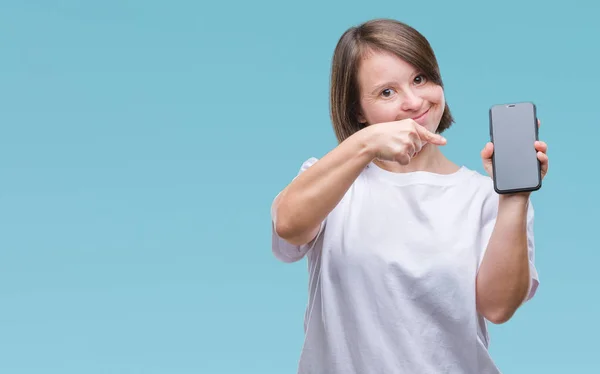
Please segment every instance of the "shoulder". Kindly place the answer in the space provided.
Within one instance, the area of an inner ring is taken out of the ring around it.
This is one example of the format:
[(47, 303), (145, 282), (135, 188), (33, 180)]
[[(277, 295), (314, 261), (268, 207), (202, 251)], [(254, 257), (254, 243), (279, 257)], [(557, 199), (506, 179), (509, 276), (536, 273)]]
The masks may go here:
[[(475, 170), (467, 169), (471, 176), (469, 184), (471, 188), (469, 189), (474, 196), (473, 200), (478, 202), (481, 206), (484, 217), (495, 218), (498, 212), (499, 199), (500, 195), (495, 191), (493, 179), (486, 174), (482, 174)], [(533, 210), (533, 205), (530, 198), (528, 205), (528, 219), (532, 218), (534, 213)]]
[(487, 196), (494, 196), (498, 194), (494, 191), (494, 186), (492, 178), (486, 174), (483, 174), (476, 170), (465, 167), (462, 168), (466, 170), (466, 174), (468, 177), (468, 184), (473, 187), (479, 192)]
[(466, 168), (468, 176), (467, 185), (464, 191), (469, 191), (469, 199), (472, 204), (477, 204), (481, 206), (481, 210), (483, 217), (487, 217), (491, 218), (495, 217), (497, 213), (499, 196), (495, 190), (493, 180), (489, 175), (483, 174), (475, 170)]
[(319, 159), (315, 157), (310, 157), (304, 161), (301, 165), (300, 168), (299, 173), (301, 173), (309, 168), (316, 163)]

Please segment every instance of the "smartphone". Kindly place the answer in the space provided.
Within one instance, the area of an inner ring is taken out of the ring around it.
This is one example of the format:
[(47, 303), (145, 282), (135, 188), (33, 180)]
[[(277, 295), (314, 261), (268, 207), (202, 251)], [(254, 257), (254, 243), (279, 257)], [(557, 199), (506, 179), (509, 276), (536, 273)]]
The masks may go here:
[(538, 137), (537, 111), (535, 104), (528, 102), (518, 102), (520, 103), (502, 104), (492, 106), (489, 111), (489, 117), (490, 137), (494, 147), (492, 159), (494, 188), (498, 194), (505, 194), (540, 190), (542, 182), (540, 162), (537, 158), (537, 152), (533, 146)]

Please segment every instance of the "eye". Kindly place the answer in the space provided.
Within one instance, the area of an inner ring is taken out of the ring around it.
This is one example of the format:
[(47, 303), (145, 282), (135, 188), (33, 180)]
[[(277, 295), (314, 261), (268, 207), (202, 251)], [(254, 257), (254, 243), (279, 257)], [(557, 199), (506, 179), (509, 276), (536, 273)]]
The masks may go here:
[(389, 89), (384, 89), (381, 93), (381, 94), (384, 98), (388, 98), (392, 96), (395, 91), (392, 89), (391, 89), (387, 88)]
[(415, 77), (413, 82), (414, 82), (415, 85), (420, 85), (426, 83), (427, 79), (426, 78), (423, 74), (420, 74)]

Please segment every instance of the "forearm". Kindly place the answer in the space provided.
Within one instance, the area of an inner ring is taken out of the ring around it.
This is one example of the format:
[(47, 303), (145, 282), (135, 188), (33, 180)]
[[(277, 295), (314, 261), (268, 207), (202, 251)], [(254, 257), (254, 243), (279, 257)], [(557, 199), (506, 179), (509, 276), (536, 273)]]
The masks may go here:
[(530, 280), (527, 237), (527, 214), (529, 199), (527, 194), (517, 195), (500, 195), (499, 206), (497, 220), (477, 276), (476, 290), (477, 298), (477, 308), (487, 319), (495, 323), (502, 323), (507, 321), (524, 301), (527, 295)]
[(312, 239), (320, 224), (335, 207), (367, 164), (374, 158), (374, 151), (370, 149), (367, 134), (362, 130), (351, 136), (297, 177), (284, 189), (275, 201), (276, 227), (277, 233), (283, 238), (295, 244), (303, 244)]

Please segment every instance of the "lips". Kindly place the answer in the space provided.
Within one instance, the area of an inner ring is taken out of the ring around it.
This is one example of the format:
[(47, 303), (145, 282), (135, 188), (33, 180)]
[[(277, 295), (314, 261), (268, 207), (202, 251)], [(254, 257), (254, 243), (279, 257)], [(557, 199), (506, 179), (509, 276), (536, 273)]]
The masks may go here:
[(428, 108), (425, 112), (417, 116), (412, 118), (415, 121), (420, 124), (424, 124), (422, 122), (426, 117), (430, 109)]

